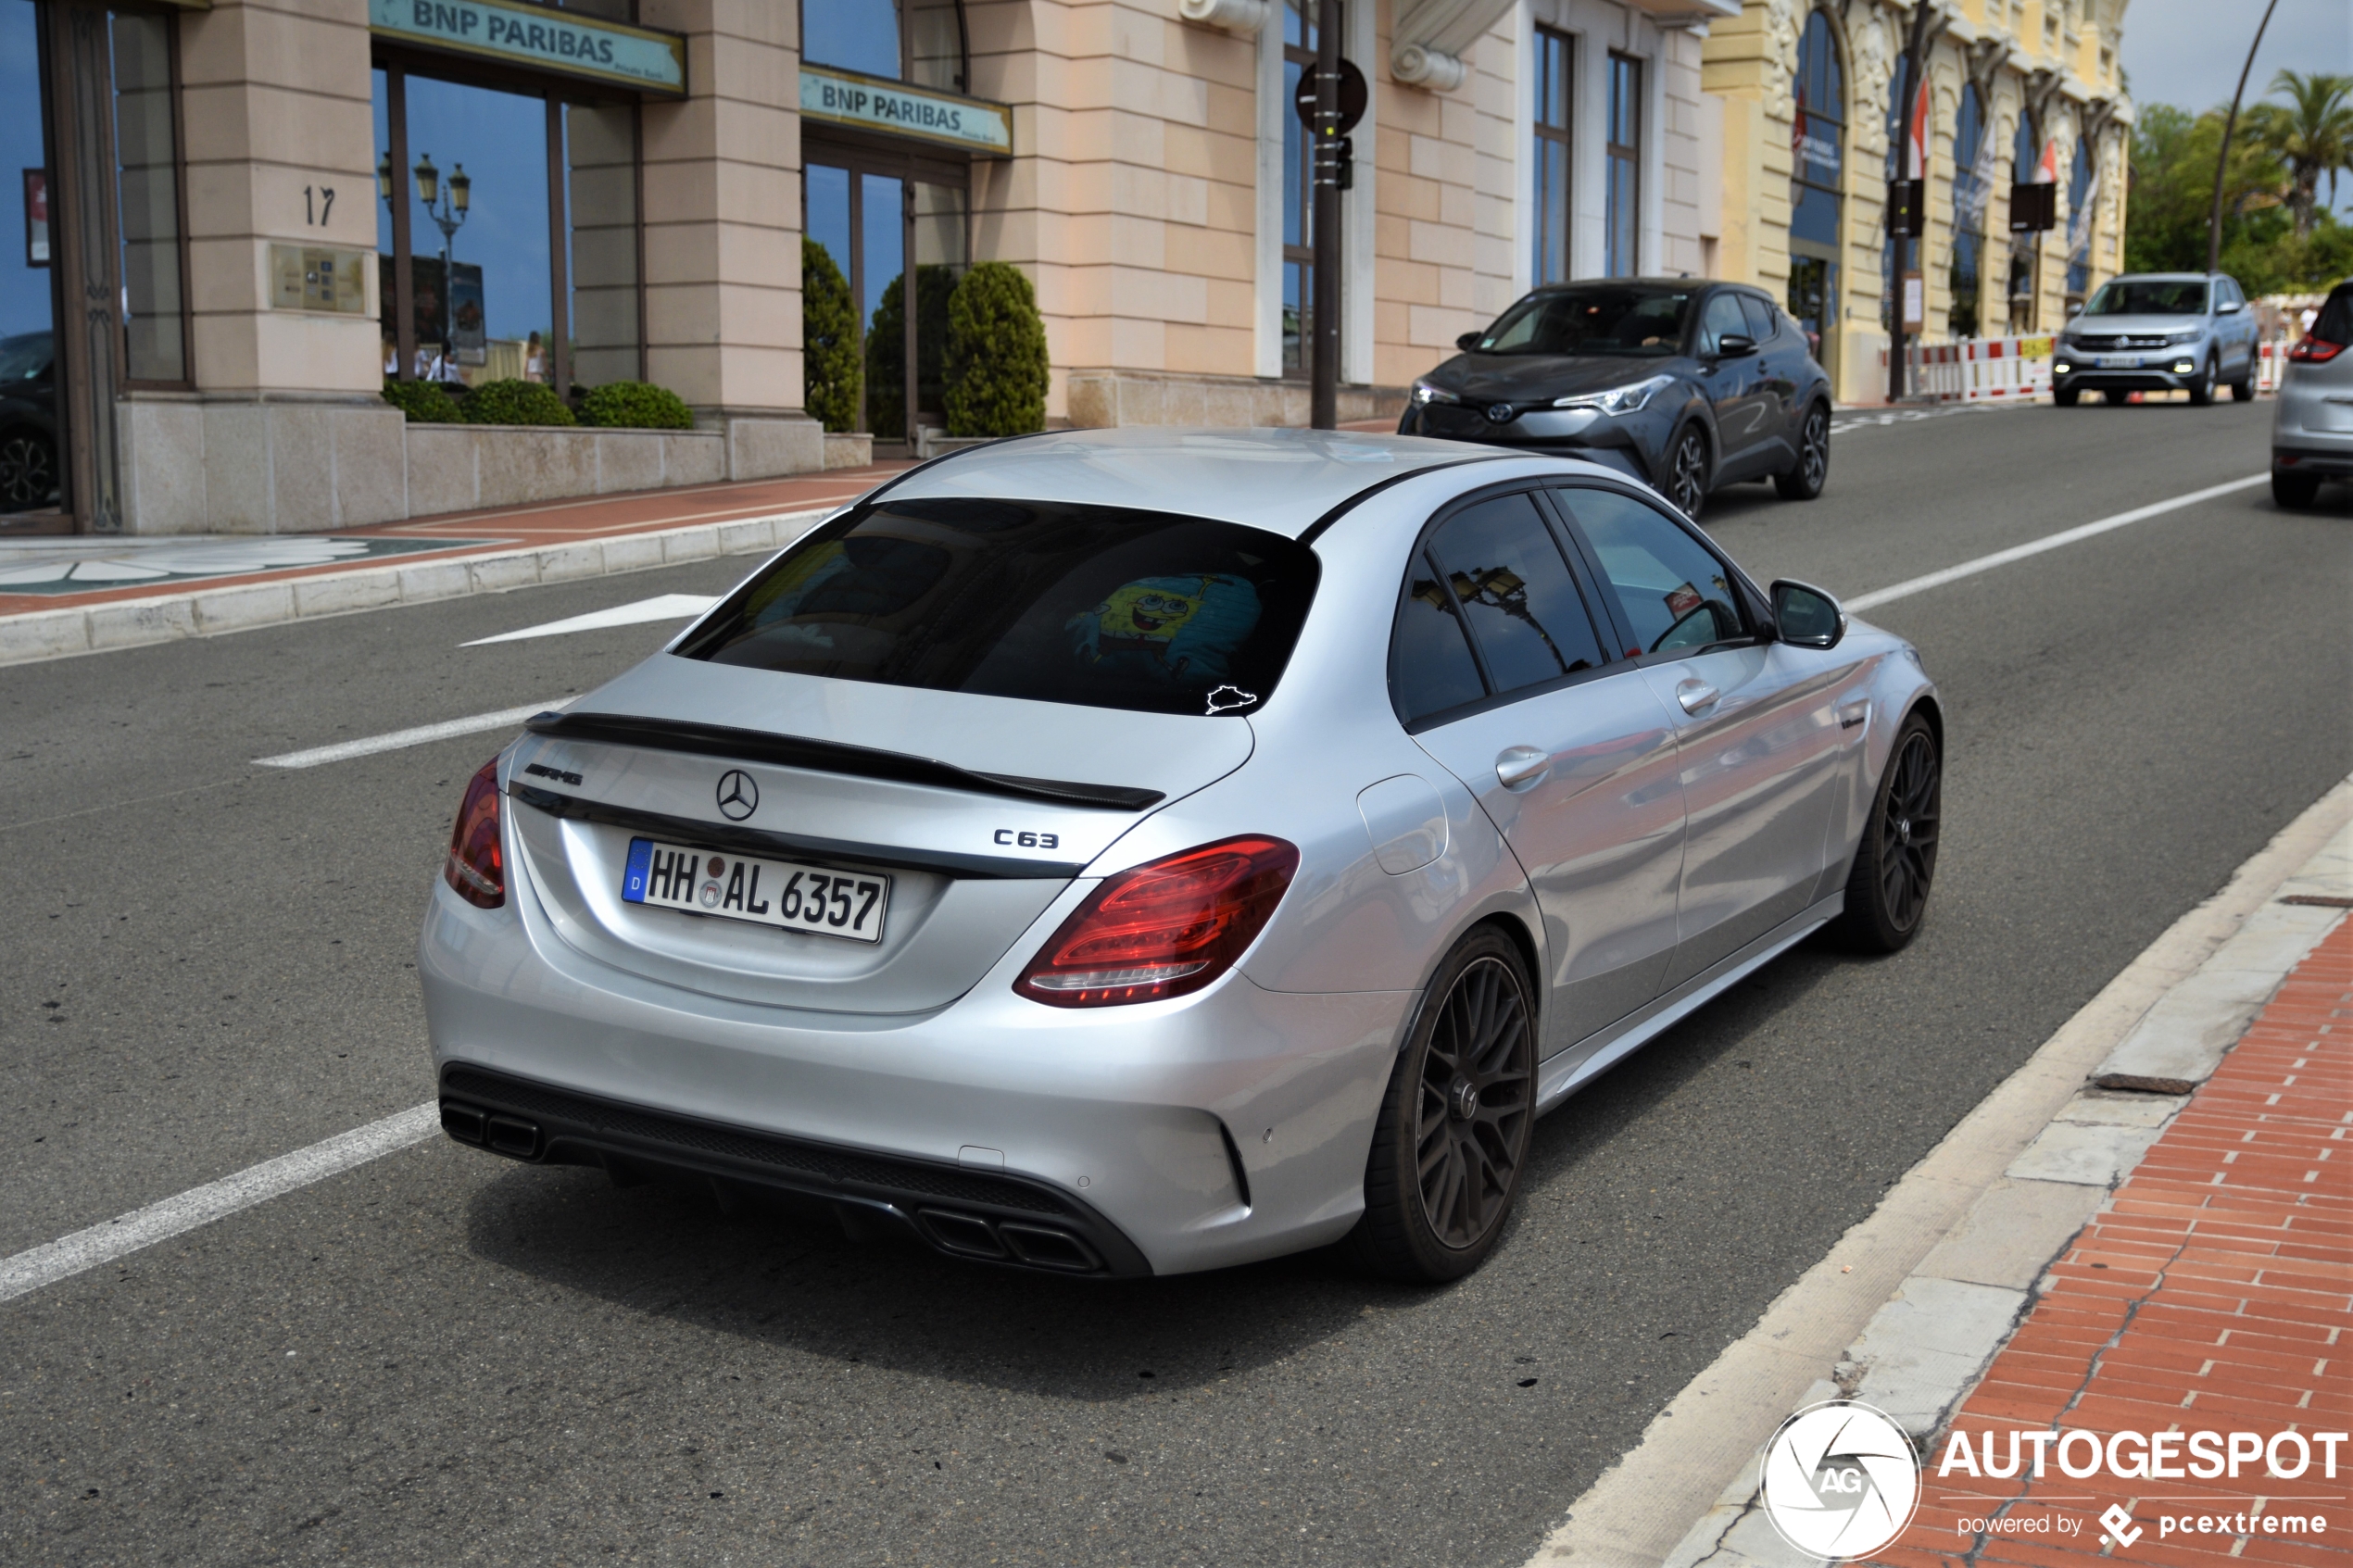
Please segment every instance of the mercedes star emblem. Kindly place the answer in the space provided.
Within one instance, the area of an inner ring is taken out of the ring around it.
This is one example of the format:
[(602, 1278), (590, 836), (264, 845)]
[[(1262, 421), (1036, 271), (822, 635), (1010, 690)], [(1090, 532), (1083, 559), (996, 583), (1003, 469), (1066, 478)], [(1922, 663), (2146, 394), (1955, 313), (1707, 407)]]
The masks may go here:
[(716, 795), (718, 809), (730, 821), (740, 822), (746, 820), (756, 810), (759, 800), (759, 792), (755, 782), (742, 770), (729, 770), (718, 782)]
[(1490, 406), (1484, 410), (1485, 418), (1491, 423), (1502, 424), (1510, 422), (1515, 416), (1515, 408), (1508, 403), (1497, 403)]

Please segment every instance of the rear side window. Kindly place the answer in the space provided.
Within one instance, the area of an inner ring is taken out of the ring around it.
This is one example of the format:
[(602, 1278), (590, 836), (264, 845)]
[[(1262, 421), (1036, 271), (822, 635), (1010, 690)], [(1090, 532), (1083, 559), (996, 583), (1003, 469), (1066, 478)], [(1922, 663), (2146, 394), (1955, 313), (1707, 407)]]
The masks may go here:
[(1286, 537), (1238, 524), (1171, 514), (1059, 503), (937, 498), (888, 500), (830, 523), (748, 581), (677, 653), (708, 661), (847, 680), (1140, 711), (1245, 715), (1273, 694), (1315, 595), (1317, 567), (1313, 551)]
[(2309, 329), (2309, 335), (2325, 342), (2340, 345), (2353, 344), (2353, 284), (2341, 283), (2330, 295)]
[(1493, 694), (1508, 694), (1597, 668), (1607, 657), (1556, 539), (1529, 495), (1517, 493), (1478, 502), (1451, 516), (1431, 533), (1414, 564), (1392, 646), (1392, 696), (1405, 722)]
[(1612, 490), (1556, 490), (1555, 498), (1571, 513), (1592, 546), (1640, 646), (1629, 653), (1649, 653), (1696, 648), (1749, 635), (1727, 568), (1672, 520), (1629, 495)]

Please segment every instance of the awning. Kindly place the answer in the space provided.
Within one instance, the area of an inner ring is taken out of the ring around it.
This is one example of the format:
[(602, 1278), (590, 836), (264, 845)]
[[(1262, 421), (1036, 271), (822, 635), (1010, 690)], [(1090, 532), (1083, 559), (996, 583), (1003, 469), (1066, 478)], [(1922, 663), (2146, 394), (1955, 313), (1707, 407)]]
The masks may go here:
[(686, 46), (683, 35), (605, 20), (575, 11), (508, 0), (370, 0), (370, 23), (372, 35), (415, 48), (506, 63), (542, 72), (630, 88), (646, 94), (682, 98), (686, 94)]
[(1009, 157), (1013, 151), (1013, 115), (1008, 106), (803, 62), (800, 68), (799, 108), (804, 117), (938, 145), (954, 146), (979, 157)]

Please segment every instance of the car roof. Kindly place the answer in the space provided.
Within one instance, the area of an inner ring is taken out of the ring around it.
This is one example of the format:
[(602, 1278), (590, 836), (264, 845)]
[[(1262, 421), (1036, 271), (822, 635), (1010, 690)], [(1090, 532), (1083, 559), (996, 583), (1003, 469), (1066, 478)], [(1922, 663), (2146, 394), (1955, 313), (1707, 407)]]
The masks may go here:
[(1051, 501), (1171, 512), (1239, 522), (1297, 538), (1334, 507), (1388, 481), (1450, 463), (1509, 454), (1472, 444), (1390, 434), (1289, 428), (1195, 429), (1129, 427), (1048, 432), (968, 449), (916, 469), (875, 495), (876, 501), (925, 497)]

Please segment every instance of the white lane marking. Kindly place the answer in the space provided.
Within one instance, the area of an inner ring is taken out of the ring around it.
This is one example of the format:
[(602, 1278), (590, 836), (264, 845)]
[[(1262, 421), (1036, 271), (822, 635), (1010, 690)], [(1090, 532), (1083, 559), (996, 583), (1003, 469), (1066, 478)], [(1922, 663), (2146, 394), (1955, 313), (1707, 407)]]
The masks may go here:
[(277, 1158), (0, 1261), (0, 1302), (5, 1302), (431, 1137), (439, 1128), (437, 1102), (429, 1102)]
[(535, 714), (562, 707), (573, 698), (565, 697), (281, 755), (253, 759), (255, 765), (298, 770), (464, 735), (517, 727)]
[(718, 596), (683, 594), (669, 594), (461, 644), (462, 648), (547, 636), (699, 616), (718, 603)]
[(1865, 610), (2143, 521), (2266, 483), (2269, 477), (2267, 472), (2209, 487), (2112, 516), (1843, 600), (1844, 608), (1856, 611)]

